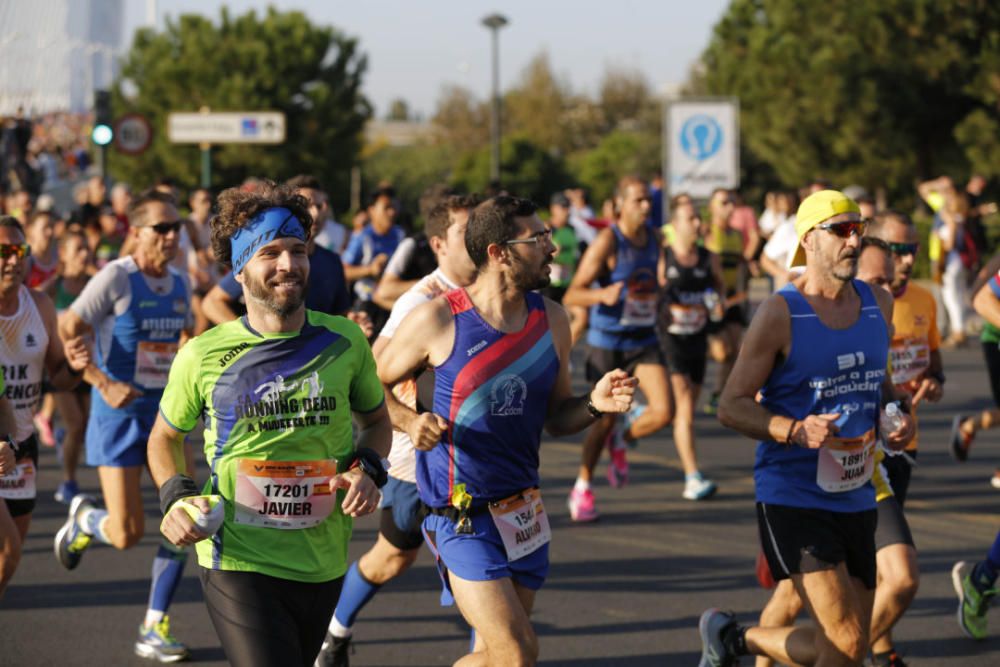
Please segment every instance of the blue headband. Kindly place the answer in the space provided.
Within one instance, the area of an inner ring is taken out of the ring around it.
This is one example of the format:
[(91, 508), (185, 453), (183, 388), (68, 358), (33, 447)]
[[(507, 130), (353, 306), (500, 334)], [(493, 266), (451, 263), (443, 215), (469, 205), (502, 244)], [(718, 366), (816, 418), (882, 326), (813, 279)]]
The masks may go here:
[(259, 248), (276, 239), (290, 237), (305, 241), (306, 237), (304, 229), (300, 222), (291, 211), (283, 207), (274, 207), (266, 210), (258, 214), (244, 227), (239, 230), (231, 239), (231, 261), (233, 273), (238, 274)]

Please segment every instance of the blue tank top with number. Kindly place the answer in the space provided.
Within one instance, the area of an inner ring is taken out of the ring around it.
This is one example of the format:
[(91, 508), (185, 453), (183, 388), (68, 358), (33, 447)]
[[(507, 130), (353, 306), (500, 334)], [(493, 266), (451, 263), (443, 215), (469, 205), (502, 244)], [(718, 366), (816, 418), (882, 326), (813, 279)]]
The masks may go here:
[(190, 308), (190, 302), (185, 283), (176, 270), (168, 266), (174, 284), (167, 294), (159, 294), (150, 288), (142, 273), (134, 264), (127, 266), (131, 300), (126, 311), (115, 317), (109, 348), (104, 350), (99, 343), (96, 347), (96, 355), (99, 368), (112, 379), (133, 384), (144, 393), (125, 407), (116, 409), (107, 405), (95, 387), (92, 393), (92, 404), (95, 412), (110, 414), (149, 415), (156, 413), (173, 356), (176, 352), (181, 333), (185, 328)]
[(839, 413), (837, 438), (831, 447), (824, 446), (820, 450), (763, 441), (757, 447), (754, 473), (757, 500), (764, 503), (841, 512), (855, 512), (875, 508), (875, 492), (868, 478), (873, 468), (875, 431), (880, 410), (881, 386), (886, 373), (889, 336), (886, 323), (869, 285), (854, 279), (853, 285), (862, 302), (857, 321), (848, 328), (835, 330), (824, 325), (803, 295), (790, 283), (778, 291), (789, 307), (792, 341), (789, 356), (772, 371), (761, 391), (761, 404), (773, 413), (799, 420), (811, 415)]
[(652, 226), (646, 224), (646, 246), (636, 247), (625, 237), (616, 224), (610, 227), (615, 237), (616, 259), (614, 269), (598, 281), (602, 287), (615, 283), (624, 282), (618, 302), (611, 306), (598, 304), (591, 307), (589, 329), (587, 335), (587, 343), (600, 348), (620, 350), (634, 349), (658, 344), (655, 332), (657, 293), (658, 288), (656, 272), (660, 251), (657, 237)]
[(477, 507), (538, 485), (539, 445), (551, 394), (559, 369), (559, 362), (546, 316), (544, 299), (535, 292), (527, 292), (528, 319), (519, 332), (503, 333), (493, 328), (479, 315), (465, 290), (459, 289), (445, 294), (454, 317), (455, 333), (453, 350), (447, 360), (435, 369), (433, 412), (444, 417), (450, 426), (439, 445), (432, 451), (416, 451), (416, 476), (421, 499), (430, 507), (448, 507), (455, 485), (465, 484), (465, 491), (473, 497), (472, 506)]

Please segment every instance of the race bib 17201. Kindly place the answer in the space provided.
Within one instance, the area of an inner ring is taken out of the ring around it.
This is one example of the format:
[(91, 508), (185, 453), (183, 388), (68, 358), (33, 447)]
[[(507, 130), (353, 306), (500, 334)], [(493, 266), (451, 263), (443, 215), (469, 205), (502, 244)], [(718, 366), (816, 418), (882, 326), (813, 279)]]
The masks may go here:
[(237, 469), (234, 519), (235, 523), (282, 529), (301, 529), (317, 525), (327, 518), (334, 509), (337, 496), (329, 487), (330, 479), (337, 473), (335, 460), (301, 461), (263, 461), (240, 458)]

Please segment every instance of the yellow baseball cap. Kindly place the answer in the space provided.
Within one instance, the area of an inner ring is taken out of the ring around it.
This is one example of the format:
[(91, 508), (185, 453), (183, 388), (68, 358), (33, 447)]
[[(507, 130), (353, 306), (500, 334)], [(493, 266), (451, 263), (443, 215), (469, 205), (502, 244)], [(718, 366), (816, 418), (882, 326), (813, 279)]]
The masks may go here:
[(861, 219), (859, 206), (855, 201), (840, 191), (830, 190), (823, 190), (812, 194), (802, 201), (796, 214), (795, 229), (799, 241), (788, 267), (805, 266), (806, 262), (805, 253), (801, 241), (805, 234), (818, 225), (831, 218), (845, 213), (852, 214), (848, 219), (856, 221)]

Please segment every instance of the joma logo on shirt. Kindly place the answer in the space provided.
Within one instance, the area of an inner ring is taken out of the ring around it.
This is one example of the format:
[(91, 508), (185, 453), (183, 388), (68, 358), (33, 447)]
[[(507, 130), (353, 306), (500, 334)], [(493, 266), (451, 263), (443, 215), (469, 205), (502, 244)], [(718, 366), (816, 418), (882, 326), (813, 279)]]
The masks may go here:
[(238, 355), (242, 351), (250, 347), (250, 343), (245, 341), (240, 343), (225, 353), (219, 360), (219, 366), (224, 367)]

